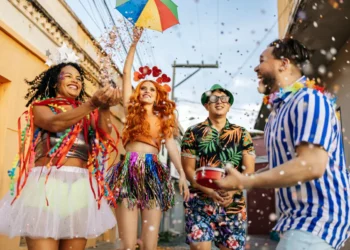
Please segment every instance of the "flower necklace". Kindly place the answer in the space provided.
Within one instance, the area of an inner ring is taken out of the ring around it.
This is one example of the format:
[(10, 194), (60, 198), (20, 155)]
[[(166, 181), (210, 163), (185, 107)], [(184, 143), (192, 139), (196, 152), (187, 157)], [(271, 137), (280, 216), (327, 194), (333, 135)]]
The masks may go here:
[(293, 84), (284, 88), (280, 88), (279, 91), (274, 92), (269, 95), (264, 96), (263, 101), (264, 105), (273, 105), (274, 101), (280, 98), (287, 93), (289, 93), (293, 94), (293, 95), (301, 89), (306, 87), (307, 88), (313, 89), (318, 91), (324, 94), (330, 101), (333, 107), (336, 107), (336, 99), (337, 99), (335, 95), (327, 91), (325, 91), (325, 88), (320, 86), (316, 85), (315, 80), (312, 80), (308, 79), (304, 76), (303, 76)]

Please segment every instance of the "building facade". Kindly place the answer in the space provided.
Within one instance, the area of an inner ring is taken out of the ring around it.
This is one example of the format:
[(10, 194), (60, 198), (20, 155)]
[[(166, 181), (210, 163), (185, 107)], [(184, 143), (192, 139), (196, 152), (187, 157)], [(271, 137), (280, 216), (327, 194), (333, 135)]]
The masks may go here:
[[(17, 140), (17, 119), (25, 110), (25, 96), (27, 89), (24, 79), (30, 80), (49, 67), (44, 63), (47, 59), (45, 54), (46, 50), (55, 50), (65, 42), (81, 59), (81, 64), (88, 73), (91, 80), (86, 83), (87, 92), (90, 96), (99, 86), (98, 80), (99, 76), (99, 60), (102, 49), (94, 43), (94, 39), (81, 22), (63, 0), (33, 0), (29, 1), (23, 0), (0, 0), (0, 7), (0, 198), (2, 198), (9, 189), (10, 181), (7, 172), (10, 168), (16, 154), (18, 145)], [(25, 242), (18, 238), (10, 239), (0, 235), (0, 248), (9, 250), (26, 249)], [(123, 127), (123, 108), (119, 105), (111, 109), (112, 121), (120, 132)], [(97, 239), (89, 240), (88, 246), (94, 246), (98, 240), (114, 240), (117, 236), (114, 228)], [(118, 82), (117, 76), (120, 70), (114, 68), (115, 81)], [(125, 152), (120, 142), (118, 148), (120, 153)], [(116, 158), (112, 155), (111, 159)]]

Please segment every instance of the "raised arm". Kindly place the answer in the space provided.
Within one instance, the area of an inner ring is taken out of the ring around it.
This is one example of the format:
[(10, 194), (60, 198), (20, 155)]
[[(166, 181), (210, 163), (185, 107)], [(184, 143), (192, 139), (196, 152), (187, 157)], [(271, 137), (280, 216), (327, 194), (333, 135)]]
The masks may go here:
[(131, 71), (134, 59), (134, 56), (136, 51), (136, 47), (139, 40), (142, 34), (143, 30), (139, 28), (135, 27), (133, 31), (133, 41), (129, 49), (124, 66), (123, 73), (123, 103), (125, 114), (127, 114), (127, 111), (130, 99), (132, 92), (131, 75)]
[(111, 95), (114, 96), (114, 90), (111, 90), (109, 86), (103, 88), (96, 91), (92, 98), (78, 107), (59, 114), (53, 114), (49, 107), (43, 106), (34, 106), (33, 111), (34, 119), (34, 123), (36, 126), (51, 132), (60, 132), (70, 127), (78, 122), (82, 119), (92, 111), (100, 106), (108, 104)]

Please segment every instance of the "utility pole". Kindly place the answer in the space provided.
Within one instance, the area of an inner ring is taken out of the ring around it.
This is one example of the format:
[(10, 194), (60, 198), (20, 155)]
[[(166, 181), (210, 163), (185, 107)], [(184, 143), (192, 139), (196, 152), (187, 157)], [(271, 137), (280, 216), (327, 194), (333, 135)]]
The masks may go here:
[[(190, 78), (197, 73), (203, 68), (219, 68), (218, 61), (216, 61), (216, 64), (204, 64), (204, 61), (202, 61), (202, 64), (189, 64), (188, 60), (186, 64), (176, 64), (176, 62), (175, 60), (172, 66), (173, 68), (172, 88), (171, 98), (174, 102), (175, 98), (175, 88), (179, 86)], [(197, 68), (196, 70), (180, 82), (179, 83), (175, 85), (176, 68)]]
[[(204, 68), (219, 68), (218, 62), (217, 60), (215, 64), (204, 64), (203, 60), (201, 64), (190, 64), (187, 60), (186, 64), (177, 64), (175, 60), (172, 66), (173, 68), (172, 88), (171, 96), (171, 100), (175, 101), (175, 88), (179, 86), (190, 78)], [(197, 68), (194, 72), (189, 75), (184, 79), (177, 84), (175, 84), (176, 68)], [(171, 167), (171, 163), (169, 153), (167, 155), (167, 165)]]
[[(172, 85), (171, 100), (175, 101), (175, 88), (179, 86), (197, 73), (203, 68), (219, 68), (218, 61), (216, 61), (216, 64), (204, 64), (203, 60), (201, 64), (189, 64), (188, 60), (186, 64), (177, 64), (175, 60), (172, 66), (173, 70)], [(196, 68), (196, 70), (181, 81), (177, 84), (175, 84), (176, 68)], [(163, 227), (162, 229), (168, 230), (170, 227), (170, 215), (167, 211), (164, 215), (163, 220)], [(171, 163), (170, 159), (169, 152), (167, 152), (167, 164), (171, 169)]]

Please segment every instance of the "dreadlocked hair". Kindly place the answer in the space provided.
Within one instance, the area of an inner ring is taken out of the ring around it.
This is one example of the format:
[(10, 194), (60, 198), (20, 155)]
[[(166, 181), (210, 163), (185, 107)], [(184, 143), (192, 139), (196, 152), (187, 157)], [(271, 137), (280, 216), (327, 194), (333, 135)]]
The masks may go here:
[(147, 114), (143, 104), (139, 101), (140, 95), (140, 90), (144, 82), (152, 82), (156, 88), (157, 94), (156, 100), (153, 106), (153, 112), (158, 115), (161, 120), (161, 129), (160, 133), (162, 138), (170, 138), (178, 135), (178, 125), (176, 119), (175, 113), (176, 103), (168, 99), (168, 94), (162, 86), (158, 83), (150, 80), (146, 80), (139, 83), (136, 88), (134, 92), (130, 98), (130, 103), (128, 107), (128, 114), (126, 118), (126, 123), (123, 132), (123, 141), (134, 141), (138, 135), (150, 136), (149, 132), (150, 130), (150, 125), (147, 119)]
[(57, 84), (59, 80), (59, 75), (62, 69), (67, 66), (71, 66), (78, 70), (82, 79), (82, 89), (77, 99), (79, 101), (83, 101), (87, 96), (85, 90), (84, 78), (88, 80), (87, 75), (83, 69), (76, 63), (69, 62), (67, 63), (61, 63), (53, 66), (39, 75), (35, 77), (35, 79), (31, 81), (25, 80), (29, 87), (28, 91), (25, 97), (26, 100), (28, 100), (26, 107), (27, 107), (34, 101), (40, 98), (55, 98), (57, 93)]

